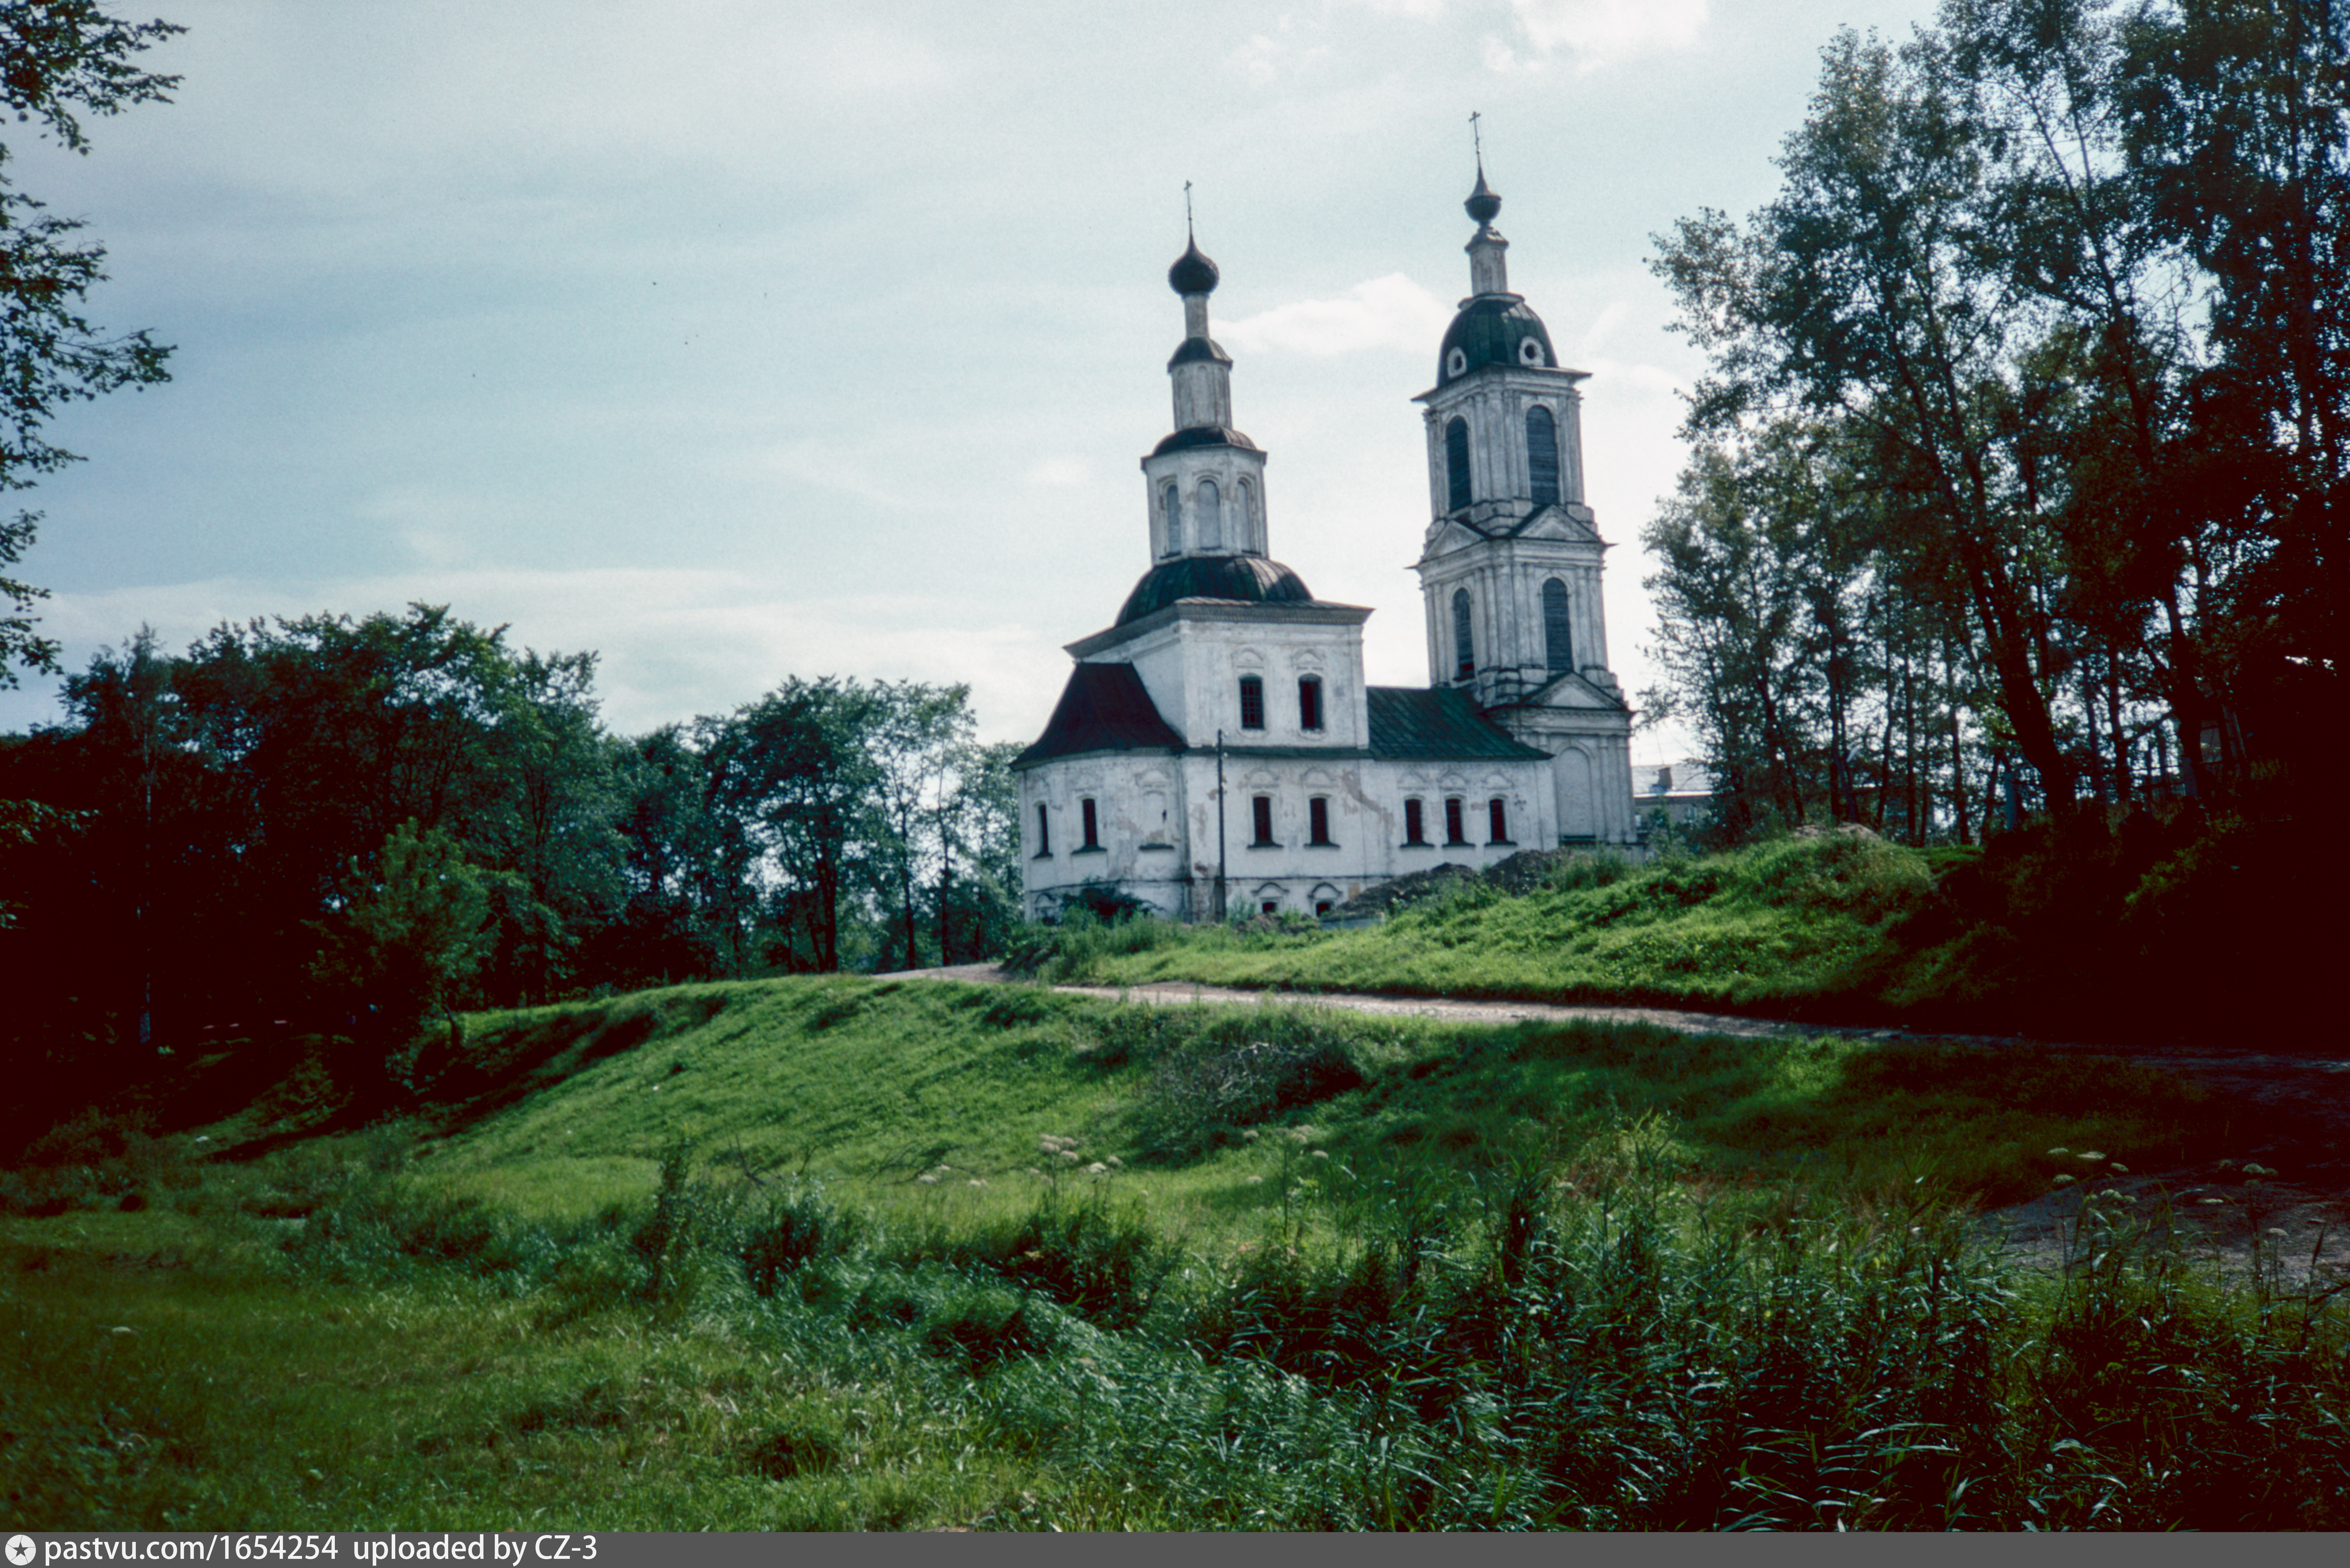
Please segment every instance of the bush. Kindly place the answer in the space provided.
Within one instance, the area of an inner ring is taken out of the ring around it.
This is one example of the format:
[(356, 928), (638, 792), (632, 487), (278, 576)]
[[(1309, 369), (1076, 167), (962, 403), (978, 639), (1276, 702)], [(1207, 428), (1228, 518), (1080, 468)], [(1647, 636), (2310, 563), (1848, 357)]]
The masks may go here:
[(818, 1259), (844, 1253), (853, 1246), (857, 1232), (851, 1218), (830, 1202), (820, 1186), (795, 1184), (767, 1199), (763, 1210), (742, 1226), (734, 1246), (747, 1282), (756, 1296), (773, 1297), (784, 1275)]
[(1293, 1012), (1219, 1017), (1161, 1048), (1149, 1074), (1139, 1115), (1141, 1143), (1155, 1156), (1178, 1158), (1194, 1156), (1246, 1127), (1360, 1085), (1366, 1077), (1354, 1052), (1355, 1031), (1332, 1020)]

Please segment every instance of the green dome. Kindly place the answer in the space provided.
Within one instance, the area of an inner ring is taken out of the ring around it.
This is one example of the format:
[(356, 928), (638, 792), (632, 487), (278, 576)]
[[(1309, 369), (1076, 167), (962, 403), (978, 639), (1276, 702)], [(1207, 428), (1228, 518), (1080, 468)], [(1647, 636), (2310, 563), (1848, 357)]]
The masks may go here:
[(1118, 617), (1117, 625), (1125, 626), (1187, 597), (1253, 602), (1311, 602), (1313, 596), (1294, 570), (1259, 556), (1183, 556), (1162, 562), (1151, 568), (1137, 584)]
[(1490, 365), (1556, 369), (1559, 363), (1542, 319), (1519, 295), (1491, 295), (1473, 297), (1461, 306), (1442, 340), (1437, 385), (1440, 388)]

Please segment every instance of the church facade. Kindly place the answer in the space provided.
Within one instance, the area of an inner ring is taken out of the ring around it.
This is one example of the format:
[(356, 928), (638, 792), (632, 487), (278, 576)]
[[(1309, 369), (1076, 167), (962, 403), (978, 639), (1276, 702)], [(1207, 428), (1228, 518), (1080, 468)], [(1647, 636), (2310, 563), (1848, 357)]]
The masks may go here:
[(1206, 920), (1241, 913), (1324, 913), (1380, 881), (1448, 861), (1480, 867), (1532, 846), (1636, 846), (1627, 705), (1608, 665), (1600, 587), (1605, 549), (1584, 494), (1578, 371), (1561, 367), (1540, 317), (1506, 285), (1506, 242), (1492, 225), (1501, 204), (1480, 171), (1470, 200), (1471, 288), (1440, 345), (1437, 385), (1422, 394), (1432, 511), (1419, 562), (1430, 663), (1427, 688), (1368, 687), (1362, 677), (1365, 607), (1320, 600), (1269, 552), (1263, 452), (1233, 426), (1230, 358), (1209, 336), (1209, 301), (1220, 275), (1193, 242), (1169, 274), (1184, 312), (1185, 336), (1170, 362), (1175, 429), (1144, 460), (1150, 563), (1110, 627), (1067, 646), (1076, 663), (1043, 735), (1019, 756), (1025, 915), (1049, 920), (1074, 898), (1132, 898), (1173, 919)]

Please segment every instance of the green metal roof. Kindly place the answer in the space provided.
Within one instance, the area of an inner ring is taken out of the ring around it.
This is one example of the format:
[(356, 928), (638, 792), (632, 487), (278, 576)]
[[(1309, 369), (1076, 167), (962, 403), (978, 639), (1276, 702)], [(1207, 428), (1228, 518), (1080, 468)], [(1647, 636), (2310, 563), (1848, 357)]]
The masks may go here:
[(1465, 691), (1452, 689), (1373, 688), (1367, 689), (1371, 749), (1374, 757), (1395, 760), (1496, 761), (1546, 760), (1546, 753), (1516, 742), (1490, 720)]

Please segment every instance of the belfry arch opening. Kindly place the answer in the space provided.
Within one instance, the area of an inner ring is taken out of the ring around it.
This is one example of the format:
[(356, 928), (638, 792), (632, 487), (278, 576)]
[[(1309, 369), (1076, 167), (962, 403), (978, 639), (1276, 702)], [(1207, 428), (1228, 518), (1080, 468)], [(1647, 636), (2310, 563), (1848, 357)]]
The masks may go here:
[(1465, 420), (1456, 417), (1447, 423), (1445, 433), (1446, 468), (1448, 483), (1448, 509), (1458, 510), (1470, 506), (1472, 499), (1468, 429)]
[(1548, 409), (1536, 404), (1526, 414), (1526, 440), (1532, 498), (1536, 505), (1555, 505), (1561, 504), (1561, 468), (1555, 420)]
[(1565, 585), (1556, 576), (1545, 580), (1542, 587), (1543, 617), (1546, 670), (1553, 675), (1571, 672), (1575, 670), (1569, 595)]

